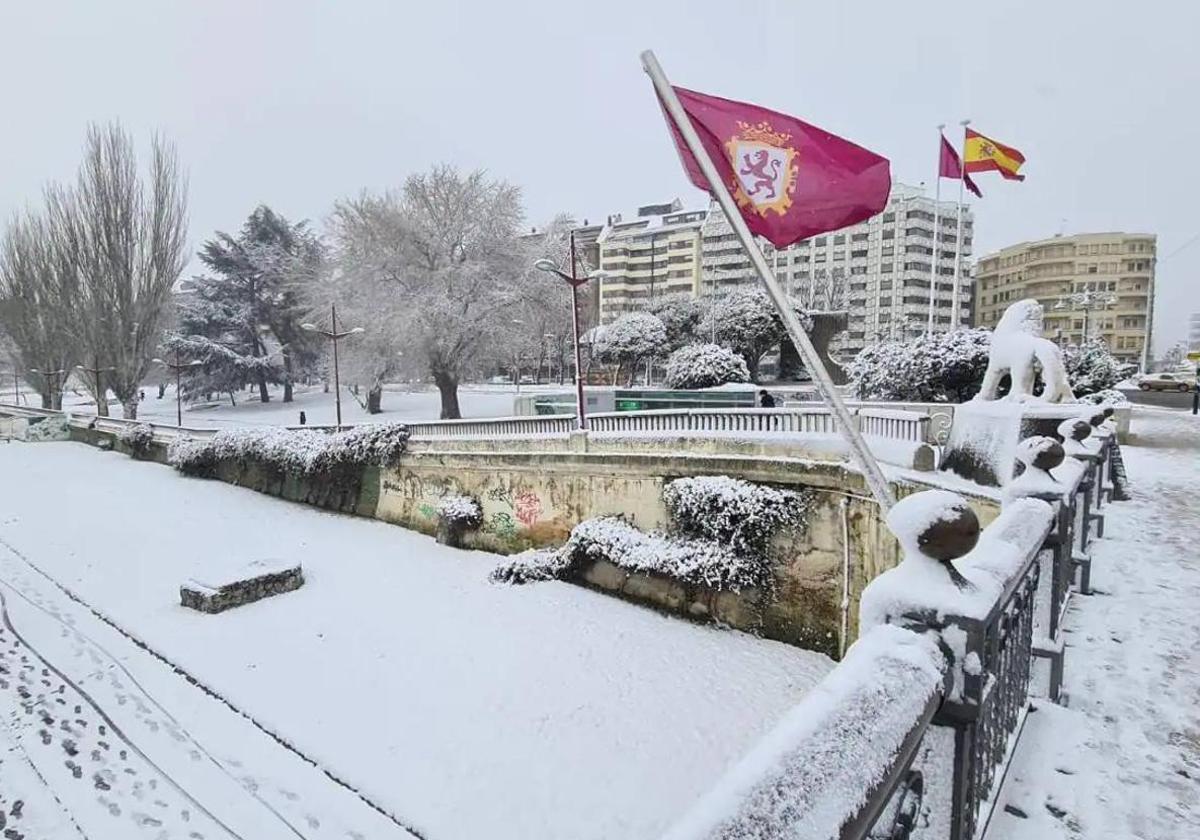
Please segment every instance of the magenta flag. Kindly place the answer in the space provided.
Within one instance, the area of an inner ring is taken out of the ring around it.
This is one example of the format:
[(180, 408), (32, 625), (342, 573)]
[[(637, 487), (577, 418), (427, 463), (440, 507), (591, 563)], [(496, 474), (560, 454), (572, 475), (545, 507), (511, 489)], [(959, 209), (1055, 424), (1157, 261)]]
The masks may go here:
[[(942, 134), (939, 167), (939, 176), (943, 178), (959, 179), (963, 174), (960, 156), (946, 138)], [(965, 187), (978, 197), (982, 198), (981, 192), (968, 173), (964, 179)]]
[[(675, 91), (705, 149), (740, 208), (749, 229), (781, 249), (803, 238), (851, 225), (881, 212), (886, 204), (891, 184), (889, 160), (871, 151), (796, 118), (750, 104), (706, 95), (676, 87)], [(679, 154), (691, 181), (703, 190), (711, 188), (678, 129), (664, 109)]]

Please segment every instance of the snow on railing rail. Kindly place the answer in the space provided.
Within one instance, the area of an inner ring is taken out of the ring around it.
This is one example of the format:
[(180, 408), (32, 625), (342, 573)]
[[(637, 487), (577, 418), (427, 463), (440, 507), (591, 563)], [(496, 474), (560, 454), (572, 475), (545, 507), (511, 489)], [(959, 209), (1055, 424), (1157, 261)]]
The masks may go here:
[(849, 649), (845, 658), (802, 700), (665, 835), (662, 840), (713, 840), (737, 837), (776, 838), (799, 837), (817, 840), (866, 837), (889, 803), (893, 792), (901, 785), (946, 690), (947, 662), (934, 639), (891, 624), (873, 628)]
[[(675, 409), (600, 413), (588, 415), (589, 431), (610, 434), (637, 434), (654, 433), (702, 436), (707, 433), (790, 434), (833, 434), (837, 431), (832, 414), (823, 407), (772, 409)], [(490, 438), (566, 436), (576, 428), (574, 414), (407, 422), (412, 440), (458, 438)], [(918, 443), (925, 442), (930, 416), (919, 412), (871, 408), (851, 411), (856, 423), (864, 435)], [(127, 425), (144, 422), (71, 414), (73, 424), (114, 432)], [(208, 436), (213, 431), (152, 424), (157, 438), (168, 439), (182, 433), (191, 436)], [(0, 405), (0, 409), (46, 417), (60, 412)], [(333, 426), (308, 426), (303, 428), (333, 431)]]

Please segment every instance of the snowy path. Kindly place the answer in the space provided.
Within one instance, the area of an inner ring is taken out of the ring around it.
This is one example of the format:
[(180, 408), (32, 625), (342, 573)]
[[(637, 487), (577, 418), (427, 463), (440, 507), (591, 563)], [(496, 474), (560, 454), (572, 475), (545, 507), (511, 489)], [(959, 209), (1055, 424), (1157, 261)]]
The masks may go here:
[[(296, 425), (303, 410), (308, 424), (333, 424), (335, 420), (334, 396), (316, 387), (309, 389), (297, 387), (293, 403), (283, 403), (281, 388), (272, 389), (270, 402), (262, 404), (248, 392), (241, 393), (237, 406), (230, 406), (229, 400), (183, 406), (183, 424), (188, 427), (202, 429), (270, 425)], [(440, 413), (440, 396), (436, 390), (403, 390), (398, 387), (389, 387), (384, 391), (381, 414), (369, 415), (358, 401), (347, 392), (343, 394), (342, 405), (343, 423), (379, 422), (436, 421)], [(463, 386), (458, 394), (464, 418), (512, 416), (516, 389), (500, 386)], [(139, 404), (139, 419), (173, 426), (177, 420), (174, 388), (172, 384), (162, 399), (157, 399), (157, 388), (146, 387), (146, 399)], [(78, 395), (68, 392), (64, 397), (64, 408), (86, 415), (95, 414), (94, 402), (82, 390)], [(521, 393), (542, 392), (561, 392), (565, 388), (554, 386), (526, 386)], [(109, 407), (113, 417), (122, 417), (121, 407), (115, 403)], [(0, 393), (0, 402), (12, 397)], [(39, 404), (35, 396), (30, 404)]]
[[(21, 778), (1, 774), (0, 800), (26, 802), (8, 826), (33, 838), (69, 836), (207, 840), (211, 838), (406, 838), (411, 836), (222, 705), (168, 669), (58, 589), (5, 544), (0, 546), (0, 766), (23, 771)], [(215, 756), (167, 708), (168, 703), (186, 710), (205, 743), (220, 745), (222, 757)], [(38, 824), (47, 820), (58, 827), (52, 831)], [(70, 824), (76, 831), (60, 833)]]
[(1074, 598), (1065, 626), (1068, 649), (1065, 680), (1069, 709), (1044, 704), (1031, 717), (1001, 802), (1009, 807), (995, 818), (988, 840), (1061, 840), (1123, 838), (1178, 840), (1200, 837), (1200, 550), (1200, 421), (1187, 413), (1138, 409), (1132, 426), (1138, 443), (1122, 450), (1135, 499), (1107, 507), (1106, 538), (1096, 544), (1092, 577), (1096, 595)]
[[(243, 837), (294, 837), (272, 808), (307, 838), (402, 838), (402, 830), (263, 733), (268, 729), (428, 840), (456, 838), (655, 838), (831, 668), (829, 659), (793, 647), (678, 620), (567, 584), (506, 587), (486, 582), (495, 555), (452, 550), (399, 527), (314, 510), (216, 482), (183, 478), (167, 468), (75, 444), (13, 444), (0, 447), (0, 540), (260, 724), (262, 729), (184, 681), (0, 546), (0, 577), (15, 627), (84, 689), (160, 767)], [(294, 592), (212, 617), (179, 607), (178, 583), (198, 571), (274, 556), (303, 561), (308, 583)], [(79, 779), (48, 780), (55, 795), (68, 782), (95, 798), (90, 763)], [(25, 718), (19, 702), (0, 693), (0, 713)], [(20, 735), (30, 755), (41, 747), (36, 725)], [(40, 760), (67, 760), (57, 739)], [(84, 807), (60, 792), (71, 815)], [(47, 609), (41, 611), (13, 593), (13, 587)], [(185, 806), (166, 800), (173, 814)]]

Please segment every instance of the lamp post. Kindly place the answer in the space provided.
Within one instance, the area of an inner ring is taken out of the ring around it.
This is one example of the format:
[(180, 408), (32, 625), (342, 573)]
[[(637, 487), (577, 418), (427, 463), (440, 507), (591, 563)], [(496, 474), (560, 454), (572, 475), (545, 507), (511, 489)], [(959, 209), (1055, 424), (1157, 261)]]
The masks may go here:
[(1069, 293), (1065, 299), (1060, 299), (1054, 306), (1054, 310), (1081, 310), (1083, 314), (1083, 330), (1081, 344), (1088, 340), (1089, 324), (1089, 312), (1096, 310), (1102, 310), (1117, 302), (1118, 296), (1109, 292), (1101, 292), (1085, 289), (1084, 291)]
[(160, 358), (156, 358), (152, 359), (153, 362), (164, 366), (173, 371), (175, 375), (177, 411), (177, 427), (182, 427), (181, 396), (181, 375), (182, 371), (196, 368), (202, 366), (203, 362), (199, 360), (193, 360), (185, 363), (181, 362), (177, 351), (173, 362), (167, 362)]
[(109, 366), (103, 367), (99, 366), (98, 356), (93, 356), (93, 367), (87, 367), (83, 365), (76, 365), (76, 369), (87, 373), (91, 373), (95, 382), (96, 394), (96, 417), (101, 415), (100, 408), (103, 399), (105, 407), (104, 415), (108, 413), (107, 406), (106, 393), (101, 376), (102, 372), (107, 371), (116, 371), (115, 367)]
[(339, 431), (342, 424), (340, 394), (340, 376), (338, 354), (338, 341), (351, 335), (364, 333), (363, 327), (356, 327), (340, 333), (337, 328), (336, 305), (331, 303), (331, 330), (324, 330), (311, 323), (301, 323), (301, 328), (307, 331), (319, 333), (324, 336), (332, 342), (334, 366), (336, 421), (336, 426)]
[(31, 367), (30, 372), (43, 377), (47, 391), (47, 395), (53, 408), (53, 397), (55, 390), (54, 384), (56, 377), (64, 376), (67, 372), (63, 369), (53, 370), (42, 370)]
[(572, 328), (575, 365), (576, 399), (577, 405), (577, 426), (579, 430), (586, 430), (585, 405), (582, 377), (580, 342), (579, 317), (578, 288), (587, 283), (588, 278), (579, 278), (576, 274), (577, 261), (574, 232), (572, 231), (570, 237), (570, 275), (558, 269), (554, 262), (548, 259), (537, 260), (534, 264), (536, 269), (553, 274), (569, 284), (572, 297)]

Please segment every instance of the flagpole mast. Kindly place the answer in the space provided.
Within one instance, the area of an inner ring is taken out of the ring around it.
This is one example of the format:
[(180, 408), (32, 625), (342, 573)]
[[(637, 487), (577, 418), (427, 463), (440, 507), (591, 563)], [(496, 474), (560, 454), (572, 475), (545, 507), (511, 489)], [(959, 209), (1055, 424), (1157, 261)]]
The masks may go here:
[(960, 158), (960, 168), (955, 259), (952, 294), (952, 329), (958, 329), (960, 325), (960, 302), (961, 255), (963, 239), (963, 219), (964, 188), (967, 171), (966, 166), (966, 134), (970, 119), (960, 121), (963, 128), (963, 139)]
[(869, 489), (882, 509), (887, 512), (894, 503), (894, 497), (878, 463), (866, 445), (852, 417), (838, 394), (829, 374), (750, 232), (738, 208), (715, 167), (652, 51), (646, 50), (641, 55), (642, 63), (671, 119), (679, 131), (709, 184), (711, 191), (738, 237), (783, 322), (786, 330), (829, 405), (852, 456), (861, 469)]
[(934, 248), (931, 270), (927, 335), (933, 335), (935, 328), (935, 300), (938, 272), (938, 261), (940, 253), (940, 198), (941, 164), (945, 124), (939, 124), (937, 128), (939, 133), (937, 164), (935, 171), (935, 206), (933, 226)]

